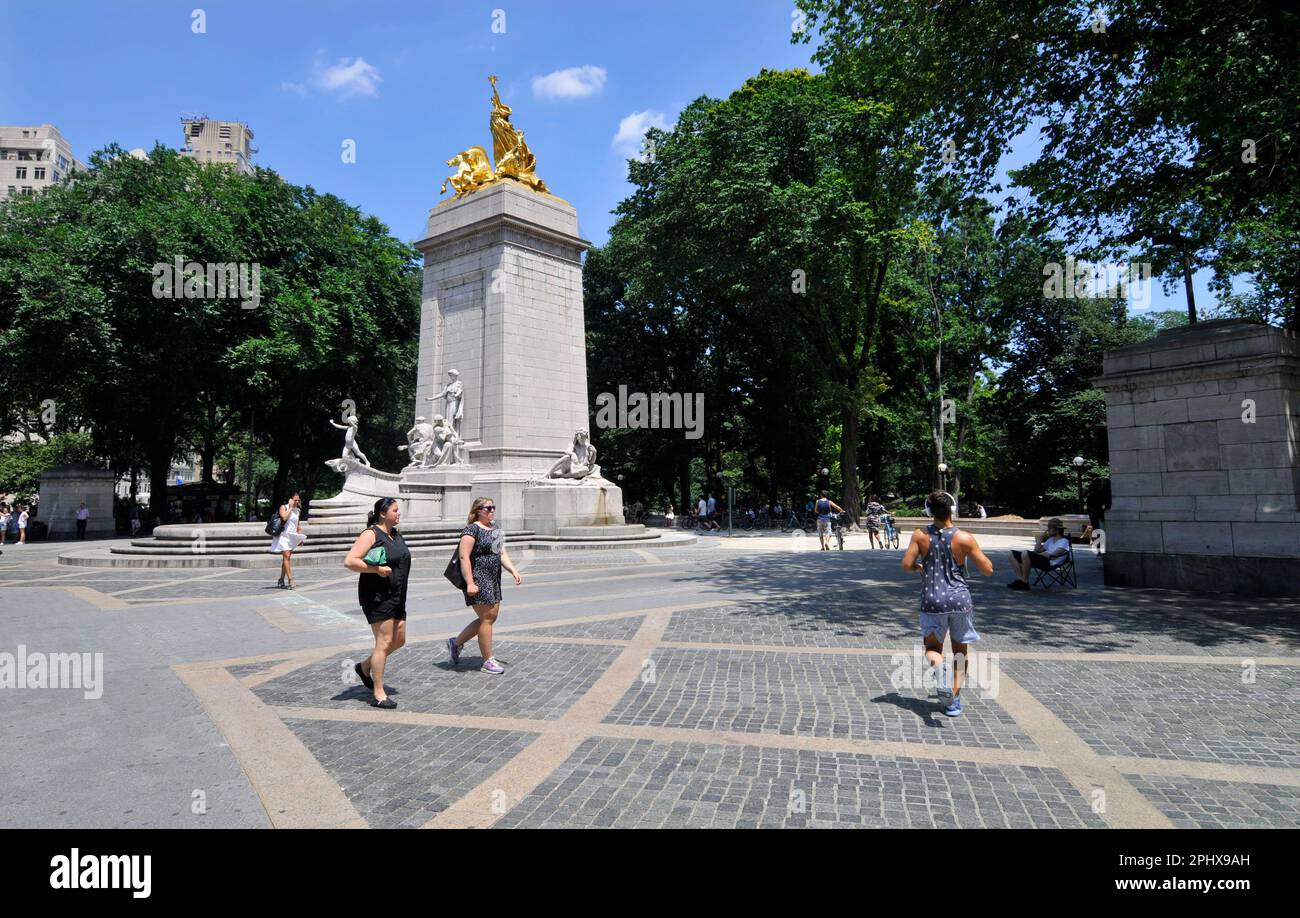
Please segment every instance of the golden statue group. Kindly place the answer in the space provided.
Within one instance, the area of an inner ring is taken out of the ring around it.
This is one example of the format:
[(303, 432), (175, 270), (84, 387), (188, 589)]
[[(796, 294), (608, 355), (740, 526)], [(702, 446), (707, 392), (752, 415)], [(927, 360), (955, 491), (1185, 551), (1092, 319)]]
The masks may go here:
[(447, 166), (456, 168), (456, 174), (447, 178), (440, 189), (445, 193), (448, 183), (452, 186), (458, 198), (504, 178), (513, 179), (539, 192), (550, 193), (545, 184), (535, 173), (536, 159), (525, 142), (523, 132), (515, 129), (509, 120), (513, 110), (502, 102), (496, 87), (497, 76), (488, 77), (493, 89), (490, 129), (493, 141), (493, 157), (496, 164), (494, 170), (485, 151), (481, 146), (474, 146), (447, 161)]

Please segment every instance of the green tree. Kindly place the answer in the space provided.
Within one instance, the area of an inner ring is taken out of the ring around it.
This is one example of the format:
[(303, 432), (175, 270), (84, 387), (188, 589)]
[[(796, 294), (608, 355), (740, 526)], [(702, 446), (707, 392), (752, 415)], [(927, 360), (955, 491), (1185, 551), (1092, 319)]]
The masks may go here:
[[(311, 471), (330, 454), (327, 419), (350, 396), (377, 436), (409, 409), (418, 322), (418, 268), (412, 248), (390, 237), (385, 226), (334, 197), (291, 185), (266, 169), (250, 175), (196, 162), (160, 146), (139, 160), (113, 146), (90, 157), (90, 169), (38, 195), (8, 201), (0, 212), (0, 342), (20, 385), (0, 396), (0, 420), (32, 419), (45, 399), (55, 398), (59, 423), (89, 427), (97, 450), (116, 467), (148, 466), (153, 513), (166, 518), (165, 491), (169, 464), (189, 446), (198, 446), (209, 475), (219, 442), (256, 410), (258, 431), (278, 465), (274, 493), (281, 495), (295, 463)], [(169, 297), (159, 278), (178, 258), (184, 265), (242, 265), (261, 297), (222, 296), (187, 275), (171, 287), (201, 296)]]
[[(932, 170), (950, 169), (984, 192), (1011, 140), (1030, 127), (1041, 128), (1044, 144), (1041, 154), (1012, 178), (1032, 192), (1028, 212), (1053, 223), (1078, 249), (1092, 244), (1150, 259), (1163, 276), (1184, 280), (1190, 318), (1196, 317), (1189, 276), (1198, 266), (1213, 265), (1216, 285), (1226, 290), (1235, 272), (1251, 272), (1255, 284), (1249, 303), (1254, 313), (1295, 325), (1300, 294), (1300, 156), (1300, 20), (1292, 9), (1264, 0), (1190, 0), (1173, 4), (1157, 0), (1116, 0), (1100, 5), (1078, 0), (971, 0), (959, 3), (911, 0), (876, 5), (853, 0), (796, 0), (811, 25), (795, 39), (818, 42), (815, 58), (847, 89), (868, 98), (889, 98), (904, 115), (908, 132), (927, 152)], [(1262, 241), (1269, 253), (1256, 255)]]

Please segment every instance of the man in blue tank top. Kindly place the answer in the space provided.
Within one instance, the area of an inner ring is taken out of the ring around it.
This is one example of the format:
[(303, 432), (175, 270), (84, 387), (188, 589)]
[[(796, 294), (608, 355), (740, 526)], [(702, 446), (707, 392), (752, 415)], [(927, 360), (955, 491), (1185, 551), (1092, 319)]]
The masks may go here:
[(843, 512), (841, 507), (828, 499), (827, 494), (823, 491), (816, 502), (815, 509), (817, 516), (817, 528), (819, 536), (821, 550), (829, 550), (828, 542), (831, 532), (832, 511), (839, 513)]
[[(971, 534), (952, 526), (952, 499), (942, 491), (930, 493), (927, 503), (934, 522), (923, 530), (914, 530), (902, 562), (903, 571), (922, 573), (921, 626), (927, 662), (935, 668), (941, 703), (945, 704), (945, 714), (954, 717), (962, 713), (960, 693), (968, 663), (968, 645), (981, 639), (973, 624), (973, 605), (969, 587), (962, 572), (967, 559), (972, 560), (984, 576), (992, 576), (993, 564), (984, 554)], [(943, 657), (944, 639), (950, 635), (954, 659), (951, 683)]]

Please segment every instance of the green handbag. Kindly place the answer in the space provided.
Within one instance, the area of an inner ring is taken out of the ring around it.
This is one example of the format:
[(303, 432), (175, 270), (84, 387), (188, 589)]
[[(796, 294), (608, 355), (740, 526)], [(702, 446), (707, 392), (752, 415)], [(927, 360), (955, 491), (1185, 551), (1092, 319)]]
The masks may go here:
[(385, 546), (379, 545), (371, 549), (362, 559), (369, 565), (378, 566), (385, 566), (387, 563), (387, 556)]

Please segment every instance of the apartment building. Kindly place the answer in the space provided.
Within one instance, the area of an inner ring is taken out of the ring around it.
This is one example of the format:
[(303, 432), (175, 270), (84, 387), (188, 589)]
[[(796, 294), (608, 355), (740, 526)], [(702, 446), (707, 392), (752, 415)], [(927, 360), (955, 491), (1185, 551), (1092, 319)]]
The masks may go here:
[(245, 123), (234, 121), (222, 121), (206, 118), (182, 118), (184, 139), (181, 154), (206, 163), (220, 163), (230, 165), (248, 175), (254, 171), (250, 156), (257, 151), (251, 144), (253, 132)]
[(34, 194), (59, 181), (74, 171), (85, 169), (85, 165), (74, 157), (70, 144), (52, 124), (21, 126), (0, 125), (0, 200), (19, 194)]

